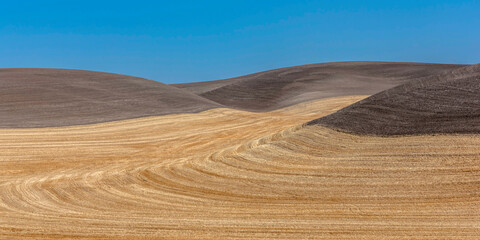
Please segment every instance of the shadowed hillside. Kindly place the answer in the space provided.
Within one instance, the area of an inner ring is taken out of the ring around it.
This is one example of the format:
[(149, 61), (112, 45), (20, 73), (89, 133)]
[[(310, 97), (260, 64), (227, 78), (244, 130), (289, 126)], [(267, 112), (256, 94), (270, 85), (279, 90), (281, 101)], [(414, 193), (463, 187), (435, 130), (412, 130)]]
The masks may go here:
[(432, 75), (463, 67), (466, 65), (458, 65), (415, 63), (373, 62), (335, 62), (297, 66), (279, 69), (223, 80), (204, 82), (180, 84), (172, 85), (188, 90), (201, 96), (229, 107), (252, 111), (262, 111), (275, 109), (306, 101), (328, 97), (355, 95), (371, 95), (417, 78)]
[(480, 63), (438, 75), (419, 79), (374, 95), (326, 117), (312, 121), (308, 124), (317, 124), (349, 132), (361, 134), (386, 135), (421, 134), (444, 133), (480, 133)]
[(197, 112), (217, 107), (218, 104), (186, 91), (154, 81), (130, 76), (99, 72), (72, 70), (50, 69), (0, 69), (0, 128), (16, 128), (60, 126), (86, 124), (175, 113)]

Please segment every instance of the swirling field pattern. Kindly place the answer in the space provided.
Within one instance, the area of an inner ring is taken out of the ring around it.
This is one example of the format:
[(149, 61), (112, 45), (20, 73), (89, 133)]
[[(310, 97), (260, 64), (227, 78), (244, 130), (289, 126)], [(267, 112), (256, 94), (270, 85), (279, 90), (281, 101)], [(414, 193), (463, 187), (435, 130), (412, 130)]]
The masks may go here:
[(472, 134), (382, 137), (364, 136), (338, 132), (321, 126), (303, 124), (356, 102), (366, 96), (349, 96), (312, 101), (269, 112), (255, 113), (223, 108), (212, 109), (200, 113), (159, 116), (79, 126), (33, 129), (0, 129), (0, 239), (296, 239), (480, 239), (480, 136)]

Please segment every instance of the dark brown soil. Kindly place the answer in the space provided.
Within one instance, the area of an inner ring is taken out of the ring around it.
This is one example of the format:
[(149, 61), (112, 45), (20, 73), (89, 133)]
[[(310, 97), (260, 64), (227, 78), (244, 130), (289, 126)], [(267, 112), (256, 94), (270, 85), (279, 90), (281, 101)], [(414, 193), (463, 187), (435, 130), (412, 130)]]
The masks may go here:
[(328, 116), (313, 121), (308, 124), (318, 124), (340, 130), (359, 134), (380, 135), (386, 136), (393, 135), (406, 135), (448, 133), (480, 133), (480, 64), (451, 71), (447, 73), (418, 79), (391, 89), (379, 93)]
[(74, 125), (95, 123), (166, 114), (192, 112), (197, 112), (212, 108), (218, 107), (218, 104), (187, 91), (157, 82), (145, 79), (123, 75), (97, 72), (74, 70), (44, 69), (0, 69), (0, 128), (21, 128), (44, 127)]
[(173, 86), (187, 90), (206, 98), (228, 107), (252, 111), (265, 111), (283, 107), (306, 101), (329, 97), (352, 95), (371, 95), (417, 78), (432, 75), (463, 67), (466, 65), (457, 65), (414, 63), (377, 62), (337, 62), (335, 63), (326, 63), (298, 66), (273, 70), (225, 80), (182, 84), (177, 84)]
[(130, 76), (90, 71), (51, 69), (0, 69), (0, 128), (22, 128), (63, 126), (87, 124), (177, 113), (192, 113), (219, 107), (227, 107), (252, 111), (267, 111), (307, 101), (323, 98), (350, 95), (365, 95), (373, 94), (414, 79), (464, 67), (464, 65), (376, 62), (341, 62), (306, 65), (273, 70), (225, 80), (185, 84), (167, 85), (154, 81)]

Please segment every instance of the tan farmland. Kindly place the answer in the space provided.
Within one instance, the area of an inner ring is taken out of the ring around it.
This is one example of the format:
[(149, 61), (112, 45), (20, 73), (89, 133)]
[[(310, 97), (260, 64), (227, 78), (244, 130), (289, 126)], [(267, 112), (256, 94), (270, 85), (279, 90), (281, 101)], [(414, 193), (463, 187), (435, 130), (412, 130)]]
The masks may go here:
[(377, 137), (353, 135), (314, 125), (306, 127), (304, 123), (333, 112), (366, 96), (332, 98), (303, 103), (271, 112), (257, 113), (221, 108), (190, 114), (167, 115), (80, 126), (36, 129), (0, 129), (0, 239), (297, 239), (480, 239), (480, 135), (437, 135), (390, 137)]

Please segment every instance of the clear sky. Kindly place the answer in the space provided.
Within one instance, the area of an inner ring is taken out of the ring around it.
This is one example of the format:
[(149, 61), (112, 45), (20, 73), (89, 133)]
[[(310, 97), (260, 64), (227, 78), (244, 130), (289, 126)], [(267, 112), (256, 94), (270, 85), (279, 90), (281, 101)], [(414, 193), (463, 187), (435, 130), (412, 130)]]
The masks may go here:
[(283, 0), (148, 1), (103, 1), (99, 0), (65, 1), (42, 0), (34, 1), (2, 1), (0, 8), (0, 67), (33, 67), (83, 69), (119, 73), (143, 77), (167, 83), (172, 83), (213, 80), (237, 76), (281, 67), (322, 62), (364, 60), (431, 62), (442, 63), (480, 63), (480, 0), (321, 0), (315, 1)]

